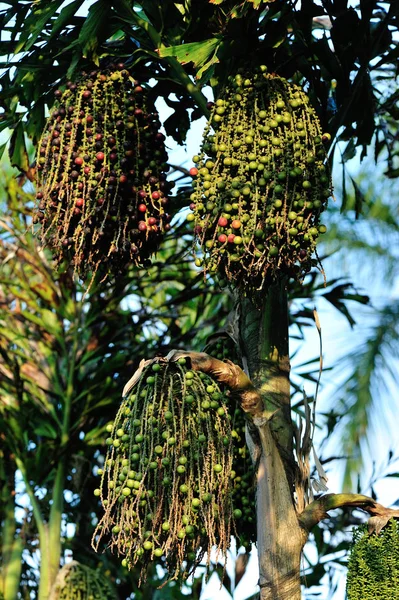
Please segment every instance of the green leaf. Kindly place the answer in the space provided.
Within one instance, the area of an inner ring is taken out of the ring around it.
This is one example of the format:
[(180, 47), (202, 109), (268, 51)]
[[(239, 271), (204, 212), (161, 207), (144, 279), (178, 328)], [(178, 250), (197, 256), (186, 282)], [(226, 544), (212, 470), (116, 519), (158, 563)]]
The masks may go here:
[(133, 10), (131, 4), (128, 0), (115, 0), (114, 3), (115, 10), (118, 16), (124, 21), (130, 24), (136, 24), (138, 17), (148, 23), (151, 23), (144, 11), (140, 10)]
[(32, 313), (25, 310), (21, 310), (21, 315), (26, 319), (37, 325), (53, 335), (57, 337), (62, 332), (62, 328), (56, 314), (51, 311), (47, 309), (42, 309), (40, 312), (40, 317)]
[(13, 126), (15, 122), (15, 118), (13, 117), (8, 117), (0, 122), (0, 132), (9, 127)]
[(351, 138), (346, 147), (342, 155), (342, 161), (345, 162), (353, 158), (356, 154), (356, 146), (354, 138)]
[(74, 0), (62, 9), (59, 15), (55, 21), (50, 35), (49, 40), (53, 39), (54, 37), (58, 35), (66, 25), (70, 24), (70, 20), (71, 18), (79, 8), (82, 4), (81, 0)]
[(213, 75), (216, 64), (220, 62), (216, 52), (215, 52), (211, 59), (197, 72), (196, 77), (200, 86), (204, 85)]
[(259, 9), (262, 4), (267, 4), (271, 2), (274, 2), (274, 0), (246, 0), (249, 2), (253, 4), (253, 8), (258, 9)]
[(177, 46), (164, 47), (159, 49), (159, 54), (161, 58), (174, 57), (183, 65), (193, 61), (195, 67), (202, 67), (208, 60), (211, 55), (221, 43), (221, 38), (214, 37), (200, 42), (195, 42), (184, 44)]
[(56, 439), (57, 437), (57, 431), (47, 422), (43, 420), (38, 426), (34, 428), (34, 430), (35, 434), (41, 437), (44, 437), (52, 439)]
[(365, 202), (365, 198), (363, 193), (360, 189), (355, 180), (351, 177), (351, 180), (354, 188), (355, 196), (355, 204), (356, 218), (360, 217), (359, 216), (362, 212), (363, 203)]
[(8, 141), (6, 142), (1, 145), (0, 146), (0, 161), (2, 157), (7, 146), (8, 142)]
[(28, 154), (26, 146), (25, 138), (24, 129), (23, 123), (20, 121), (16, 126), (10, 140), (9, 153), (11, 165), (21, 170), (19, 171), (27, 172), (29, 168), (29, 161)]
[(42, 309), (41, 312), (42, 320), (43, 324), (48, 331), (56, 336), (60, 334), (62, 330), (61, 324), (57, 316), (57, 314), (47, 309)]
[(41, 3), (34, 8), (27, 18), (23, 26), (22, 32), (15, 49), (15, 55), (23, 50), (26, 52), (31, 48), (45, 28), (45, 26), (61, 5), (63, 4), (64, 0), (54, 0), (43, 7), (43, 3)]
[(340, 211), (342, 213), (344, 212), (348, 203), (348, 195), (346, 185), (346, 175), (345, 164), (343, 160), (342, 163), (342, 203)]
[(176, 109), (174, 113), (168, 117), (164, 123), (164, 127), (167, 135), (172, 136), (179, 144), (183, 143), (186, 137), (187, 132), (190, 128), (190, 124), (189, 117), (187, 112), (184, 108), (182, 109)]
[(71, 61), (67, 72), (67, 78), (70, 79), (72, 78), (76, 68), (78, 65), (81, 57), (80, 55), (80, 51), (76, 48), (74, 52), (72, 55)]
[(96, 52), (99, 45), (106, 37), (105, 33), (108, 27), (111, 8), (111, 6), (108, 0), (100, 0), (90, 7), (88, 15), (83, 25), (78, 38), (82, 48), (82, 53), (85, 58), (91, 58), (98, 66), (99, 62)]

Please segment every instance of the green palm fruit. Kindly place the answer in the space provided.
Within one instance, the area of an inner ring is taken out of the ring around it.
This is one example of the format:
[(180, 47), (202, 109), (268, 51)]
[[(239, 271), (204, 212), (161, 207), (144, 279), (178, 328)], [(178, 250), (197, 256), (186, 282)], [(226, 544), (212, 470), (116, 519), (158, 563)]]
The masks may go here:
[(147, 362), (135, 376), (135, 383), (124, 398), (110, 432), (108, 427), (109, 444), (99, 487), (94, 493), (99, 496), (104, 512), (93, 537), (94, 549), (104, 538), (110, 548), (124, 558), (122, 563), (130, 569), (137, 564), (144, 580), (148, 563), (152, 561), (160, 562), (170, 578), (185, 578), (194, 571), (207, 552), (208, 567), (212, 546), (226, 557), (232, 533), (237, 528), (241, 515), (241, 504), (235, 504), (233, 464), (233, 449), (236, 443), (234, 428), (234, 406), (228, 392), (207, 374), (191, 370), (188, 358), (180, 358), (175, 362), (156, 359)]
[[(251, 544), (256, 542), (256, 525), (255, 480), (255, 471), (249, 450), (246, 441), (246, 432), (247, 420), (244, 412), (235, 399), (231, 398), (229, 405), (229, 413), (231, 417), (233, 458), (232, 463), (232, 480), (233, 484), (232, 495), (235, 510), (239, 510), (241, 514), (235, 523), (235, 532), (238, 547), (244, 546), (246, 550), (251, 550)], [(222, 361), (228, 359), (243, 368), (243, 364), (237, 344), (231, 335), (224, 330), (210, 337), (204, 351), (208, 354)]]
[(116, 591), (110, 580), (99, 570), (95, 570), (79, 563), (76, 561), (72, 561), (64, 566), (58, 574), (50, 596), (50, 600), (118, 600)]
[(240, 74), (229, 78), (228, 84), (212, 108), (210, 120), (205, 128), (201, 153), (195, 157), (196, 166), (190, 171), (194, 178), (188, 221), (193, 225), (195, 234), (204, 254), (203, 269), (212, 274), (216, 273), (246, 294), (255, 298), (271, 282), (283, 276), (303, 277), (317, 261), (312, 258), (319, 235), (327, 229), (320, 222), (320, 216), (332, 191), (323, 143), (330, 138), (322, 135), (319, 122), (306, 94), (297, 86), (278, 76), (269, 74), (261, 67), (257, 73)]
[(83, 278), (88, 274), (94, 275), (98, 271), (103, 275), (121, 272), (129, 262), (141, 266), (157, 248), (164, 232), (170, 228), (167, 210), (169, 185), (166, 181), (167, 157), (157, 113), (147, 97), (147, 89), (134, 80), (123, 64), (112, 68), (83, 73), (77, 83), (68, 82), (65, 91), (56, 90), (57, 105), (50, 115), (39, 143), (37, 161), (38, 203), (34, 221), (41, 224), (39, 234), (43, 243), (51, 247), (57, 265), (65, 259), (73, 267), (76, 274)]
[(347, 589), (347, 600), (399, 600), (399, 529), (398, 522), (392, 518), (379, 534), (369, 534), (366, 525), (360, 527), (354, 531), (353, 541), (348, 564)]

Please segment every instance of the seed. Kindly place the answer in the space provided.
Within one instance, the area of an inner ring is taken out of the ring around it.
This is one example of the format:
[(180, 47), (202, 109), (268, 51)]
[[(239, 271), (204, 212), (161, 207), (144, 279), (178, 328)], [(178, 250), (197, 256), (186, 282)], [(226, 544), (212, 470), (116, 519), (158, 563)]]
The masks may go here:
[(184, 538), (186, 534), (185, 529), (182, 529), (178, 531), (177, 536), (180, 539), (184, 539)]

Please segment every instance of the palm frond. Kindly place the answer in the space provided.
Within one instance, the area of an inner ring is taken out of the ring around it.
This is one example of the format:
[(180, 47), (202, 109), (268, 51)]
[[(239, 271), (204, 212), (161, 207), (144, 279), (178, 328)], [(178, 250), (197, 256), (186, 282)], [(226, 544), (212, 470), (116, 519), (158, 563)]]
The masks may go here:
[[(371, 439), (380, 426), (390, 431), (393, 411), (392, 404), (397, 401), (387, 380), (394, 384), (399, 381), (399, 301), (384, 305), (376, 314), (376, 322), (370, 328), (364, 341), (351, 353), (349, 361), (349, 374), (340, 387), (339, 406), (338, 410), (346, 416), (341, 420), (340, 431), (342, 453), (348, 457), (344, 475), (344, 490), (354, 489), (354, 481), (366, 461), (372, 457), (374, 449)], [(342, 368), (348, 367), (348, 357), (346, 356), (339, 362)]]

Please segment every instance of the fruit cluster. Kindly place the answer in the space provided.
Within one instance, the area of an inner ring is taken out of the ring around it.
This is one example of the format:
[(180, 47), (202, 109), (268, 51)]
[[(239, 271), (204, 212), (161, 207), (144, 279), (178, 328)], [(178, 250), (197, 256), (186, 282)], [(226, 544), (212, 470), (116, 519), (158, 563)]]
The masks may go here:
[(101, 474), (101, 486), (93, 492), (100, 497), (104, 513), (96, 529), (93, 540), (96, 550), (103, 536), (109, 541), (109, 546), (123, 556), (122, 564), (130, 569), (138, 562), (141, 567), (141, 577), (145, 578), (146, 567), (150, 561), (161, 561), (170, 578), (184, 578), (194, 571), (207, 551), (209, 564), (211, 548), (215, 546), (225, 555), (230, 543), (231, 532), (243, 515), (243, 511), (233, 504), (235, 474), (232, 467), (234, 439), (228, 396), (213, 379), (203, 373), (189, 370), (186, 358), (179, 358), (177, 362), (167, 362), (157, 358), (144, 368), (135, 386), (123, 401), (114, 422), (108, 425), (109, 438), (105, 441), (109, 447)]
[(92, 569), (75, 561), (65, 565), (58, 575), (50, 600), (117, 600), (116, 592), (108, 578), (98, 570)]
[[(243, 546), (250, 551), (251, 543), (256, 541), (256, 512), (254, 480), (255, 476), (254, 468), (245, 437), (246, 427), (246, 419), (244, 411), (240, 408), (237, 402), (230, 400), (229, 413), (232, 417), (231, 424), (232, 428), (233, 474), (233, 487), (232, 494), (234, 506), (242, 511), (242, 516), (235, 524), (237, 543), (238, 547)], [(239, 356), (236, 343), (227, 332), (222, 332), (212, 338), (204, 349), (205, 352), (222, 361), (227, 359), (242, 367), (242, 362)]]
[[(260, 67), (257, 73), (239, 73), (229, 79), (228, 86), (213, 106), (210, 119), (204, 133), (201, 153), (193, 158), (196, 165), (190, 171), (194, 179), (188, 221), (193, 223), (195, 233), (205, 255), (204, 270), (213, 273), (218, 272), (222, 282), (226, 279), (247, 294), (254, 295), (282, 274), (301, 278), (315, 262), (312, 258), (318, 236), (327, 230), (318, 220), (332, 192), (323, 143), (331, 137), (327, 134), (322, 135), (318, 119), (305, 93), (298, 87), (277, 76), (267, 73), (265, 67)], [(197, 259), (198, 267), (203, 262)], [(211, 134), (212, 126), (216, 132)]]
[(347, 588), (347, 600), (373, 600), (377, 598), (381, 600), (399, 600), (399, 523), (392, 518), (379, 534), (368, 534), (367, 524), (355, 530), (348, 565)]
[(84, 277), (88, 274), (119, 272), (129, 263), (142, 265), (157, 248), (163, 233), (169, 229), (170, 216), (166, 212), (171, 185), (166, 181), (167, 159), (164, 142), (165, 136), (159, 131), (160, 123), (157, 114), (148, 100), (145, 88), (134, 80), (125, 66), (121, 64), (83, 74), (77, 83), (68, 82), (65, 91), (56, 90), (58, 104), (49, 117), (38, 147), (37, 165), (38, 177), (37, 209), (34, 220), (41, 223), (40, 233), (42, 241), (51, 246), (57, 265), (65, 258), (79, 276)]

